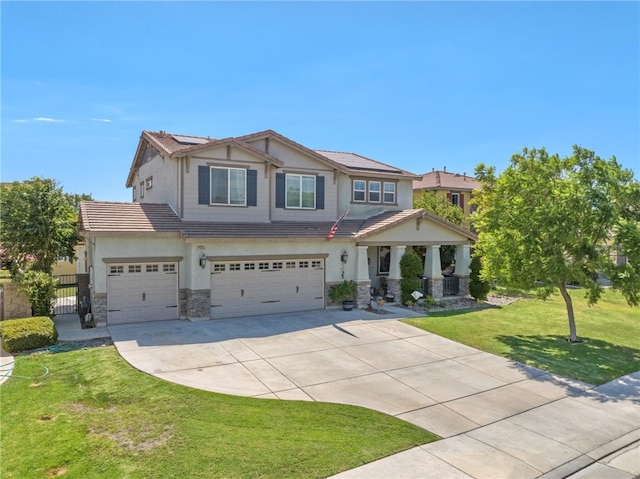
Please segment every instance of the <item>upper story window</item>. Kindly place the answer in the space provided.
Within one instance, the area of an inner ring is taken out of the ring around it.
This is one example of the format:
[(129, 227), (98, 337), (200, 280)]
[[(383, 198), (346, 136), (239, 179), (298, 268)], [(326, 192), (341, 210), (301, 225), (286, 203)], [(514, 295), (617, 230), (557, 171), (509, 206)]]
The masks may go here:
[(316, 176), (310, 175), (286, 174), (286, 208), (294, 208), (315, 209), (316, 205)]
[(221, 205), (246, 206), (246, 177), (247, 169), (230, 168), (211, 167), (211, 191), (210, 204)]
[(374, 203), (379, 203), (381, 200), (381, 182), (377, 181), (369, 181), (369, 193), (368, 198), (369, 202)]
[(141, 199), (144, 198), (144, 194), (145, 190), (144, 186), (144, 182), (140, 182), (140, 197)]
[(460, 197), (460, 193), (451, 193), (451, 203), (456, 206), (461, 206)]
[(146, 178), (145, 183), (145, 188), (147, 189), (151, 189), (153, 185), (153, 176)]
[(383, 187), (383, 203), (389, 203), (396, 204), (396, 184), (391, 182), (384, 182)]
[(375, 180), (363, 180), (357, 179), (353, 181), (353, 202), (396, 204), (396, 183), (392, 182), (383, 182)]

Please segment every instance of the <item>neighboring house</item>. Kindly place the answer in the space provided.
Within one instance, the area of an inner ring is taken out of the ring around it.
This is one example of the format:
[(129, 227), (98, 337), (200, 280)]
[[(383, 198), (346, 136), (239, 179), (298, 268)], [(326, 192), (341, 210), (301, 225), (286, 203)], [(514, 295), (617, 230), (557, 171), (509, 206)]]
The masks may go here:
[(64, 275), (82, 274), (87, 272), (86, 259), (86, 251), (84, 243), (79, 243), (74, 247), (75, 258), (63, 257), (59, 257), (57, 262), (54, 266), (52, 272), (53, 276)]
[[(457, 244), (462, 293), (467, 292), (469, 248), (476, 235), (423, 210), (412, 208), (412, 183), (420, 177), (406, 171), (356, 154), (310, 149), (270, 130), (239, 137), (216, 139), (143, 131), (125, 185), (132, 189), (133, 203), (83, 202), (80, 208), (81, 233), (85, 240), (91, 287), (91, 308), (97, 322), (110, 324), (183, 318), (193, 320), (322, 309), (330, 305), (327, 293), (329, 287), (346, 279), (358, 283), (356, 307), (369, 307), (370, 288), (379, 288), (383, 277), (390, 295), (400, 299), (400, 257), (413, 245), (427, 246), (425, 270), (434, 296), (442, 295), (439, 249), (442, 244)], [(328, 240), (329, 232), (337, 225), (334, 237)], [(337, 222), (348, 211), (342, 223)]]
[(461, 174), (447, 172), (445, 167), (444, 171), (433, 171), (422, 175), (420, 179), (413, 181), (414, 199), (419, 198), (423, 191), (432, 190), (447, 197), (451, 203), (462, 208), (466, 216), (470, 216), (473, 211), (472, 207), (469, 202), (472, 197), (474, 190), (480, 190), (481, 184), (471, 176), (469, 176), (465, 173)]

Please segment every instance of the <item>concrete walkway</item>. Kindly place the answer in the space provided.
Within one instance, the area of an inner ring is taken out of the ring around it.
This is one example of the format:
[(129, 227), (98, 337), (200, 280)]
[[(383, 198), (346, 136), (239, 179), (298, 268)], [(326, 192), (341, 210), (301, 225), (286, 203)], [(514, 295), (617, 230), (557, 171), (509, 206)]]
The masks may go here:
[[(349, 312), (332, 310), (201, 322), (171, 321), (114, 326), (107, 328), (120, 355), (136, 368), (169, 381), (210, 391), (261, 398), (294, 399), (354, 404), (385, 412), (441, 435), (445, 439), (409, 450), (334, 476), (338, 478), (536, 478), (632, 478), (640, 473), (640, 371), (597, 388), (471, 348), (394, 320), (409, 315), (410, 311), (384, 306), (391, 314), (381, 315), (356, 310)], [(81, 340), (64, 333), (59, 328), (61, 340)]]

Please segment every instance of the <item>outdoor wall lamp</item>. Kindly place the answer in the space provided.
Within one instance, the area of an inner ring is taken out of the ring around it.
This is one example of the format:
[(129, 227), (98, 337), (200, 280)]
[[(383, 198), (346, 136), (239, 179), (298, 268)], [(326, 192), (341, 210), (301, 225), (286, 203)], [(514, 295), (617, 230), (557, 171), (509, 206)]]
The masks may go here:
[(344, 251), (341, 255), (341, 261), (346, 264), (348, 259), (348, 255), (347, 251)]
[(207, 256), (206, 256), (203, 251), (202, 255), (199, 260), (199, 264), (202, 269), (204, 269), (206, 268), (207, 260)]

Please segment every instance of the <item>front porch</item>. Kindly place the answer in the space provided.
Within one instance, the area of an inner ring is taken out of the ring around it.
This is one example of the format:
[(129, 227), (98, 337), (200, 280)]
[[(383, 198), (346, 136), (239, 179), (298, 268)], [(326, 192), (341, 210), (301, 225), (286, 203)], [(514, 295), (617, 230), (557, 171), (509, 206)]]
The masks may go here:
[(372, 297), (382, 296), (385, 301), (399, 303), (401, 299), (401, 290), (400, 283), (402, 278), (400, 270), (400, 260), (408, 249), (412, 249), (416, 246), (426, 246), (423, 271), (420, 292), (437, 300), (450, 297), (464, 297), (469, 295), (469, 284), (470, 244), (456, 244), (455, 267), (443, 270), (440, 258), (441, 245), (431, 244), (429, 245), (357, 245), (356, 283), (358, 288), (356, 307), (361, 308), (368, 306)]

